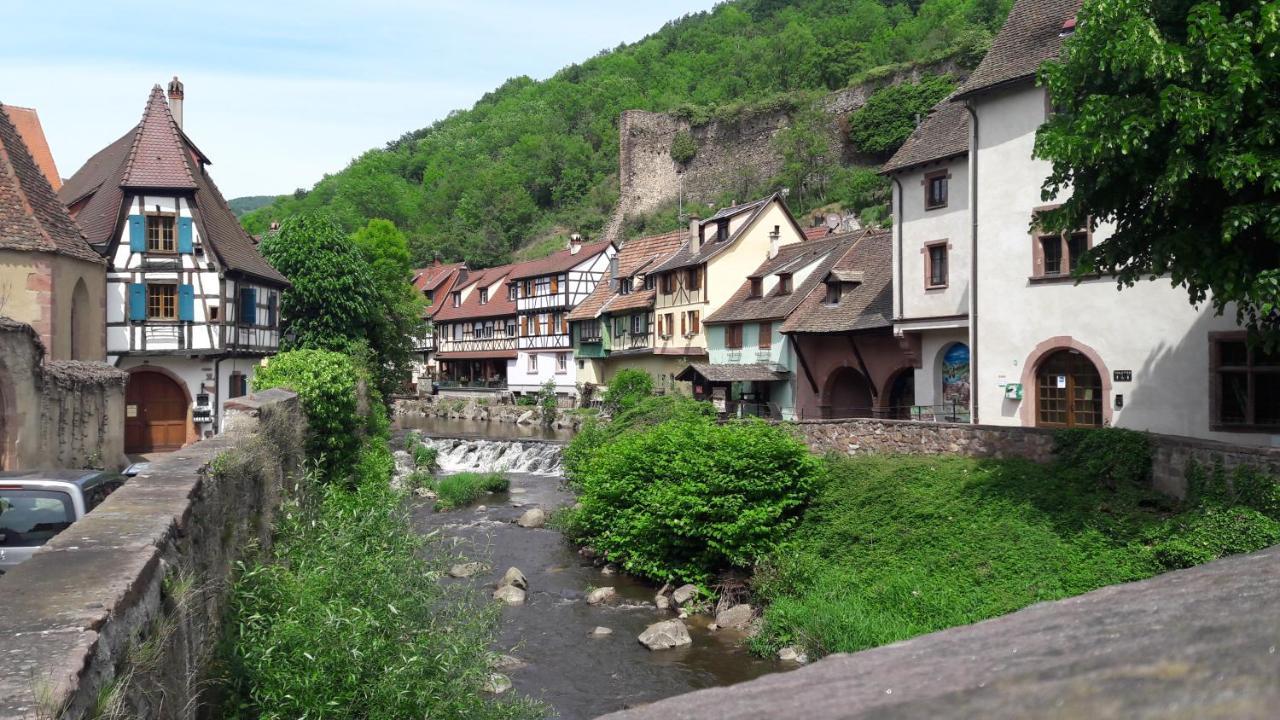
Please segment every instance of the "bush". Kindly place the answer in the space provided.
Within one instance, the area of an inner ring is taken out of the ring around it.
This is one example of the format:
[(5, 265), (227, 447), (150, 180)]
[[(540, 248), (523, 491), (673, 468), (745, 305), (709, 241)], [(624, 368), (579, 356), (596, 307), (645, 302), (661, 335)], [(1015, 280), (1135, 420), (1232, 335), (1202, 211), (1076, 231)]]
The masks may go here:
[[(307, 349), (285, 352), (271, 358), (267, 366), (258, 370), (252, 383), (257, 391), (279, 387), (288, 388), (298, 393), (308, 423), (307, 457), (318, 465), (323, 481), (341, 480), (349, 475), (361, 445), (362, 438), (372, 429), (385, 428), (385, 413), (372, 412), (367, 419), (358, 415), (358, 393), (364, 374), (353, 359), (343, 353)], [(382, 414), (384, 423), (378, 423), (372, 418)]]
[(1229, 555), (1249, 552), (1280, 543), (1280, 522), (1248, 507), (1237, 506), (1228, 508), (1198, 508), (1174, 518), (1163, 532), (1168, 537), (1154, 545), (1153, 552), (1158, 562), (1167, 570), (1186, 568)]
[(438, 453), (438, 448), (427, 445), (419, 443), (414, 447), (413, 454), (416, 469), (430, 472), (434, 471), (437, 467)]
[(1106, 487), (1114, 489), (1122, 485), (1146, 485), (1151, 477), (1152, 451), (1150, 439), (1145, 433), (1115, 428), (1075, 428), (1054, 432), (1054, 455), (1064, 464), (1078, 468), (1087, 475), (1095, 478)]
[(670, 151), (670, 155), (674, 162), (683, 167), (693, 160), (697, 152), (697, 146), (690, 132), (686, 130), (680, 130), (674, 136), (671, 143)]
[(580, 490), (581, 509), (570, 521), (575, 539), (589, 544), (632, 573), (657, 580), (707, 582), (717, 570), (747, 567), (773, 548), (793, 526), (819, 475), (820, 465), (801, 442), (779, 428), (757, 420), (720, 424), (703, 414), (687, 413), (648, 428), (632, 428), (598, 445), (587, 462), (575, 462), (573, 477)]
[(948, 76), (928, 76), (915, 83), (903, 83), (884, 87), (874, 93), (861, 108), (849, 116), (849, 139), (860, 151), (880, 156), (889, 156), (900, 147), (917, 127), (917, 119), (922, 120), (936, 104), (946, 97), (954, 88), (954, 81)]
[(508, 490), (509, 482), (505, 476), (499, 473), (483, 473), (465, 472), (441, 477), (436, 481), (435, 488), (438, 498), (436, 504), (438, 510), (454, 509), (474, 502), (487, 492), (500, 492)]
[(617, 372), (609, 383), (602, 402), (607, 410), (612, 413), (633, 407), (641, 400), (653, 394), (653, 379), (647, 372), (638, 369), (628, 368)]
[(717, 415), (710, 403), (696, 401), (681, 395), (648, 396), (639, 400), (632, 406), (615, 414), (607, 424), (595, 418), (588, 418), (562, 453), (562, 466), (570, 484), (576, 484), (577, 474), (592, 457), (599, 447), (607, 441), (624, 433), (653, 426), (674, 418), (703, 417), (714, 419)]

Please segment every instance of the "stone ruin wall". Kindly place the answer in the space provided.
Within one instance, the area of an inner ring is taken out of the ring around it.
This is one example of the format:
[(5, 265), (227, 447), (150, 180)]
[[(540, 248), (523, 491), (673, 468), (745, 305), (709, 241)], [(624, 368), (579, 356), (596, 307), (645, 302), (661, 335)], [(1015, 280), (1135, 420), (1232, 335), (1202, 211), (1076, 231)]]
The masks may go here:
[[(620, 198), (608, 229), (609, 237), (617, 237), (627, 216), (647, 213), (678, 199), (682, 178), (685, 206), (705, 206), (716, 201), (724, 192), (746, 192), (746, 187), (779, 174), (783, 160), (774, 147), (773, 138), (791, 123), (790, 111), (784, 109), (757, 112), (733, 119), (715, 120), (697, 127), (674, 114), (632, 110), (622, 112), (619, 124), (620, 141), (619, 150)], [(968, 72), (952, 59), (927, 66), (905, 69), (885, 77), (833, 92), (818, 102), (828, 116), (827, 131), (832, 155), (847, 163), (859, 159), (845, 137), (844, 120), (848, 114), (863, 106), (872, 93), (887, 85), (915, 81), (926, 75), (949, 73), (962, 79)], [(691, 132), (697, 146), (696, 156), (681, 173), (670, 156), (670, 148), (675, 135), (682, 130)], [(736, 197), (740, 203), (752, 198)]]

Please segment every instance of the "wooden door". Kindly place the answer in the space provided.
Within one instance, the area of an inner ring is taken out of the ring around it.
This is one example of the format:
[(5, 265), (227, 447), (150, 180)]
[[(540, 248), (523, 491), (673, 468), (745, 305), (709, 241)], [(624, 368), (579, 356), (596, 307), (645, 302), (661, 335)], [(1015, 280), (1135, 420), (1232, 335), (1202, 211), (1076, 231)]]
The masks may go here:
[(126, 388), (126, 416), (125, 449), (127, 453), (139, 453), (177, 450), (186, 442), (188, 427), (188, 403), (183, 389), (174, 381), (161, 373), (144, 371), (131, 374)]
[(1101, 427), (1103, 418), (1103, 397), (1101, 376), (1092, 363), (1077, 350), (1060, 350), (1044, 360), (1037, 372), (1036, 403), (1037, 427)]

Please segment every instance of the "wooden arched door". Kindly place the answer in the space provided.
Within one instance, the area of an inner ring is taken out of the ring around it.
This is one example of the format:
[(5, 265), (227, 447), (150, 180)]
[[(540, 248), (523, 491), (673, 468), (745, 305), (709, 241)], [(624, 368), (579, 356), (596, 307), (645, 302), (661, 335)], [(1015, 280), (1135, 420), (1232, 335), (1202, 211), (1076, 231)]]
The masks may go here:
[(873, 413), (873, 396), (870, 384), (863, 374), (852, 368), (843, 367), (835, 369), (828, 379), (823, 396), (823, 403), (826, 411), (824, 415), (828, 418), (843, 418), (870, 417)]
[(1102, 380), (1099, 371), (1087, 357), (1075, 350), (1058, 350), (1047, 357), (1040, 363), (1036, 373), (1036, 425), (1043, 427), (1101, 427), (1103, 419)]
[(162, 373), (150, 371), (141, 371), (130, 374), (126, 391), (125, 452), (138, 453), (175, 450), (181, 448), (187, 439), (188, 425), (188, 403), (185, 392), (179, 384)]

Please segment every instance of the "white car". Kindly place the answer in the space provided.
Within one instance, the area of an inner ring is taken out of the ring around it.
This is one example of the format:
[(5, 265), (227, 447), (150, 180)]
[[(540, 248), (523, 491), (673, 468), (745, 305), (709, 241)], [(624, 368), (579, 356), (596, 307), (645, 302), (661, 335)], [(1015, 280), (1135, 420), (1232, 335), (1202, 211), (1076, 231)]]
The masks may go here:
[(125, 482), (127, 477), (119, 473), (93, 470), (0, 471), (0, 574), (24, 561), (51, 538), (88, 513)]

